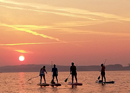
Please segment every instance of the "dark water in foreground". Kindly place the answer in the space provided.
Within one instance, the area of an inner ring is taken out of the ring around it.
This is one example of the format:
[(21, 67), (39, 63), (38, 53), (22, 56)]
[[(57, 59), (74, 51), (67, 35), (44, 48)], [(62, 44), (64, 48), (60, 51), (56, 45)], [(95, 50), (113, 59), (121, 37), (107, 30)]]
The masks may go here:
[[(69, 73), (70, 72), (59, 72), (59, 77), (58, 75), (59, 83), (63, 84), (61, 85), (63, 86), (55, 87), (48, 86), (46, 87), (42, 87), (42, 88), (36, 85), (39, 83), (39, 77), (35, 78), (34, 78), (29, 81), (28, 80), (33, 77), (38, 76), (39, 73), (37, 72), (29, 72), (11, 73), (0, 73), (0, 93), (130, 93), (130, 71), (107, 71), (106, 73), (107, 81), (111, 81), (114, 80), (115, 82), (115, 84), (106, 84), (104, 85), (96, 83), (95, 82), (97, 79), (100, 73), (101, 72), (95, 71), (96, 72), (92, 71), (93, 72), (78, 72), (78, 82), (82, 82), (83, 84), (82, 86), (78, 86), (74, 88), (73, 88), (65, 82), (63, 81), (68, 77)], [(51, 79), (51, 72), (48, 72), (46, 76), (47, 83), (50, 83)], [(69, 78), (68, 81), (69, 83), (71, 80), (71, 78)]]

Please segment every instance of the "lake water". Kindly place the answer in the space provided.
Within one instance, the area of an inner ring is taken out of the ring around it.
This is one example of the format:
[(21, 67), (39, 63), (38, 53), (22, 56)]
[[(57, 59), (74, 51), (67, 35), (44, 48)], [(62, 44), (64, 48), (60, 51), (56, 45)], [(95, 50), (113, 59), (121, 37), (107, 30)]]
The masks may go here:
[[(54, 88), (50, 86), (44, 87), (41, 88), (41, 87), (37, 85), (39, 82), (39, 77), (35, 78), (33, 78), (31, 77), (35, 77), (39, 75), (39, 72), (28, 72), (10, 73), (0, 73), (0, 93), (130, 93), (130, 71), (106, 71), (106, 75), (107, 81), (115, 81), (115, 84), (104, 84), (104, 85), (96, 83), (95, 82), (100, 74), (100, 72), (96, 71), (86, 71), (82, 72), (78, 72), (78, 82), (83, 83), (83, 85), (82, 86), (78, 86), (74, 88), (73, 88), (65, 82), (63, 81), (68, 77), (69, 73), (70, 72), (59, 72), (59, 77), (58, 75), (59, 83), (63, 84), (61, 85), (63, 86), (55, 87)], [(52, 78), (52, 74), (53, 73), (49, 72), (46, 75), (46, 79), (47, 83), (51, 83), (50, 82)], [(69, 83), (71, 80), (71, 78), (69, 78), (68, 81)], [(31, 80), (28, 79), (32, 78)]]

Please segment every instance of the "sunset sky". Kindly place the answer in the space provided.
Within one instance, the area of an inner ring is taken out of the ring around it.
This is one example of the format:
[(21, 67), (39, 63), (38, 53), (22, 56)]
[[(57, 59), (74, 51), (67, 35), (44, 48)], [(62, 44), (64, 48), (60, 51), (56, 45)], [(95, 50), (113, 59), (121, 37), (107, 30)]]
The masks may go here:
[[(117, 64), (128, 65), (130, 62), (130, 0), (0, 0), (0, 66), (10, 65), (31, 64), (51, 64), (51, 60), (52, 62), (58, 65), (71, 65), (72, 60), (76, 65), (99, 65), (107, 59), (106, 65), (111, 64)], [(23, 55), (25, 58), (25, 60), (21, 62), (19, 60), (19, 55)]]

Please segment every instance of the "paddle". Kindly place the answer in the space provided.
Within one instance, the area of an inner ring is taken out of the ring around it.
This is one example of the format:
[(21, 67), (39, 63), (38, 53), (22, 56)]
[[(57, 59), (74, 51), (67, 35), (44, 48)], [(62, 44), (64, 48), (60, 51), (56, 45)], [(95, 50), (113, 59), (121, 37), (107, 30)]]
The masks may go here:
[[(51, 61), (51, 69), (52, 67), (53, 61)], [(51, 81), (51, 85), (53, 82), (53, 78)]]
[(69, 75), (65, 80), (66, 83), (68, 79), (70, 75), (70, 74)]
[[(100, 79), (100, 75), (99, 74), (98, 81)], [(105, 64), (107, 59), (106, 58), (104, 63)]]
[(99, 81), (100, 77), (100, 75), (98, 78)]
[(39, 77), (40, 76), (36, 76), (31, 78), (27, 81), (30, 81), (31, 79)]

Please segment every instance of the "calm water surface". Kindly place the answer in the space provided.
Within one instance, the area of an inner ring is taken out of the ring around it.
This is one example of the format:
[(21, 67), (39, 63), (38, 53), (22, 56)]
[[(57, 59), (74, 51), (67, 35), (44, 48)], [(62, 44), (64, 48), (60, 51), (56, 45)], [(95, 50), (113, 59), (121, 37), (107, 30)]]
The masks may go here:
[[(63, 84), (61, 85), (63, 86), (55, 87), (48, 86), (46, 87), (42, 87), (42, 88), (37, 85), (39, 82), (39, 77), (31, 79), (32, 80), (28, 81), (30, 78), (38, 76), (39, 72), (29, 72), (11, 73), (0, 73), (0, 93), (130, 93), (130, 71), (107, 71), (106, 74), (107, 81), (111, 81), (114, 80), (115, 82), (115, 84), (106, 84), (104, 85), (96, 83), (95, 82), (97, 79), (100, 73), (101, 72), (96, 71), (93, 71), (89, 72), (78, 72), (78, 82), (83, 83), (83, 85), (82, 86), (78, 86), (74, 88), (73, 88), (65, 82), (63, 81), (68, 77), (69, 73), (70, 72), (59, 72), (59, 77), (58, 75), (59, 83)], [(46, 75), (46, 79), (47, 83), (50, 83), (52, 77), (52, 73), (50, 72), (49, 71)], [(69, 83), (71, 80), (71, 78), (69, 78), (68, 81)]]

